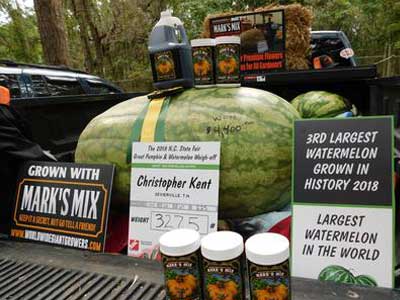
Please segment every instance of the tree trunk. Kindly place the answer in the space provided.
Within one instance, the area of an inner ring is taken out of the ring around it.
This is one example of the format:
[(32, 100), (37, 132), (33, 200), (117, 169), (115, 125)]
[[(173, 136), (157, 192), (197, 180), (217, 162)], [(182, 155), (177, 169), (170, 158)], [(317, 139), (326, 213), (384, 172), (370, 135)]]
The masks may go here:
[(104, 75), (104, 61), (107, 54), (102, 43), (103, 39), (106, 37), (106, 33), (101, 34), (96, 24), (95, 18), (94, 16), (97, 12), (97, 8), (95, 7), (95, 3), (91, 0), (72, 0), (72, 2), (74, 13), (79, 25), (79, 29), (81, 34), (81, 38), (84, 43), (85, 48), (92, 44), (95, 54), (93, 59), (91, 52), (88, 48), (85, 52), (86, 59), (90, 60), (91, 70), (89, 71), (97, 73), (97, 75)]
[(91, 73), (93, 73), (95, 69), (95, 63), (90, 44), (90, 39), (87, 28), (86, 22), (85, 9), (83, 5), (82, 1), (71, 0), (70, 2), (72, 7), (72, 11), (74, 16), (77, 21), (79, 28), (79, 33), (82, 44), (83, 45), (85, 61), (85, 69)]
[(69, 58), (67, 38), (64, 19), (63, 8), (63, 0), (34, 0), (34, 4), (37, 17), (39, 30), (43, 49), (44, 57), (46, 63), (54, 65), (62, 65), (69, 66)]

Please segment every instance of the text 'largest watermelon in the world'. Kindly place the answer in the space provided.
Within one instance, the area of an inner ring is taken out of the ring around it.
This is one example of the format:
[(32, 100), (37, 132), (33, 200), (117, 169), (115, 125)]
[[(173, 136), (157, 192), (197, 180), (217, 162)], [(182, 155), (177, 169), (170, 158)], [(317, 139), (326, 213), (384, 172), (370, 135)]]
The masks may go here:
[[(165, 119), (164, 131), (165, 141), (221, 141), (221, 155), (219, 209), (219, 218), (240, 218), (280, 209), (290, 201), (292, 134), (293, 121), (299, 118), (297, 111), (287, 102), (278, 96), (262, 90), (240, 87), (242, 88), (226, 88), (192, 89), (171, 97)], [(120, 103), (92, 120), (81, 135), (76, 151), (76, 162), (95, 163), (108, 163), (116, 165), (116, 174), (112, 206), (128, 205), (130, 186), (130, 165), (126, 160), (133, 124), (149, 101), (146, 95)]]

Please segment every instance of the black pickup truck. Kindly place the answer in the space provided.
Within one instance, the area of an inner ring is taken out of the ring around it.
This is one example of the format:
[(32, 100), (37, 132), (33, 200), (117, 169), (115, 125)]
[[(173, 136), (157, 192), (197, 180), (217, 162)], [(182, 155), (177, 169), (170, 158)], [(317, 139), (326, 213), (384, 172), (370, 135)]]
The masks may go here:
[[(0, 238), (0, 299), (52, 300), (107, 299), (131, 299), (140, 300), (165, 299), (165, 293), (162, 286), (162, 272), (158, 263), (134, 259), (123, 255), (98, 254), (46, 245), (22, 243)], [(266, 76), (266, 82), (253, 84), (253, 87), (268, 90), (290, 100), (301, 93), (312, 90), (327, 90), (345, 96), (357, 106), (363, 115), (391, 115), (395, 116), (396, 132), (396, 155), (400, 157), (400, 78), (377, 79), (376, 67), (358, 67), (342, 69), (326, 69), (315, 71), (304, 71), (281, 73), (273, 73)], [(63, 160), (70, 162), (80, 133), (92, 118), (117, 103), (139, 95), (131, 94), (73, 96), (16, 99), (11, 102), (31, 123), (36, 140)], [(325, 299), (329, 300), (360, 299), (400, 299), (400, 292), (393, 290), (350, 286), (312, 280), (293, 278), (292, 300), (314, 300)]]
[(118, 103), (143, 94), (144, 93), (120, 93), (118, 94), (107, 94), (91, 95), (69, 96), (43, 97), (37, 98), (16, 98), (11, 100), (11, 105), (20, 112), (23, 116), (30, 124), (34, 139), (46, 150), (50, 150), (60, 161), (72, 161), (77, 142), (80, 134), (91, 119)]
[[(363, 115), (393, 115), (395, 119), (396, 133), (396, 155), (400, 158), (400, 77), (384, 78), (379, 79), (377, 74), (376, 67), (364, 67), (341, 68), (306, 71), (270, 73), (266, 77), (266, 82), (252, 84), (253, 87), (270, 91), (289, 101), (302, 93), (313, 90), (324, 90), (339, 94), (349, 99)], [(120, 93), (116, 94), (108, 94), (30, 98), (17, 98), (12, 100), (12, 105), (20, 111), (31, 124), (34, 137), (46, 150), (50, 150), (62, 160), (70, 161), (80, 134), (91, 119), (119, 102), (144, 94), (145, 93)]]

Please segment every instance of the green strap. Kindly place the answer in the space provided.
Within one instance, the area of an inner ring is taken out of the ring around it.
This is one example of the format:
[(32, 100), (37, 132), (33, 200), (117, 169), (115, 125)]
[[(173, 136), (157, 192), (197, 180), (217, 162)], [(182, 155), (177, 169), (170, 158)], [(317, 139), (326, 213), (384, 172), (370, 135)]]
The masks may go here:
[[(131, 163), (132, 151), (132, 142), (140, 141), (143, 124), (145, 118), (148, 110), (151, 99), (145, 106), (138, 116), (133, 125), (132, 130), (129, 141), (126, 158), (126, 162), (129, 164)], [(156, 129), (155, 134), (154, 141), (159, 142), (165, 141), (165, 120), (168, 110), (171, 99), (171, 97), (169, 96), (164, 100), (159, 117), (157, 121)]]
[(140, 137), (143, 124), (149, 105), (150, 101), (149, 101), (142, 110), (133, 124), (132, 131), (129, 140), (126, 158), (126, 162), (129, 164), (131, 163), (132, 151), (132, 142), (136, 141), (140, 141)]
[(165, 141), (165, 121), (171, 99), (171, 97), (169, 96), (164, 100), (159, 117), (157, 121), (156, 129), (155, 134), (154, 141), (157, 142), (161, 142)]

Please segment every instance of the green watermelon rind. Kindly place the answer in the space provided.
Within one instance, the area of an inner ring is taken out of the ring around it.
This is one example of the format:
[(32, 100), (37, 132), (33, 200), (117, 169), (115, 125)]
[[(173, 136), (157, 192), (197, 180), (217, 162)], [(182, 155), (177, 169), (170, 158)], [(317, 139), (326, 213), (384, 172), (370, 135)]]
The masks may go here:
[[(292, 138), (293, 121), (300, 118), (298, 112), (285, 100), (271, 93), (257, 89), (241, 87), (235, 88), (190, 89), (176, 96), (172, 96), (164, 122), (165, 141), (221, 141), (220, 195), (219, 200), (220, 205), (219, 216), (223, 218), (237, 218), (248, 217), (280, 209), (290, 202)], [(125, 160), (132, 130), (132, 125), (148, 102), (147, 96), (143, 96), (123, 102), (111, 108), (91, 121), (80, 136), (75, 155), (76, 162), (89, 163), (111, 163), (116, 165), (112, 205), (116, 208), (125, 206), (129, 201), (131, 167)], [(207, 128), (213, 128), (218, 125), (223, 127), (232, 124), (243, 125), (239, 134), (226, 135), (222, 136), (212, 131), (207, 133)], [(214, 120), (222, 115), (230, 117), (221, 121)]]
[(335, 117), (338, 115), (350, 110), (355, 111), (354, 109), (347, 99), (339, 95), (324, 91), (311, 91), (300, 95), (293, 99), (291, 103), (293, 107), (297, 110), (302, 118), (326, 118)]
[(324, 281), (331, 281), (337, 283), (354, 284), (355, 282), (355, 278), (353, 274), (350, 271), (343, 267), (338, 265), (331, 265), (326, 267), (320, 272), (320, 273), (318, 277), (319, 280)]
[(368, 275), (360, 275), (356, 277), (355, 278), (355, 283), (362, 286), (377, 287), (378, 285), (376, 281), (372, 276)]

